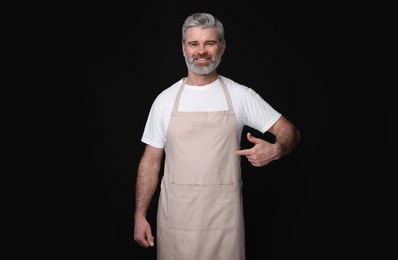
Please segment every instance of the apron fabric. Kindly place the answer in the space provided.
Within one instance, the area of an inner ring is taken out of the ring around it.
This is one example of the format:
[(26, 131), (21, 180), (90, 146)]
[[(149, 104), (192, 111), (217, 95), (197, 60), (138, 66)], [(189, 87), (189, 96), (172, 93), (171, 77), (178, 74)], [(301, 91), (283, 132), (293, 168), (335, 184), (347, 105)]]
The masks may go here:
[(170, 120), (167, 137), (164, 175), (162, 179), (157, 218), (157, 260), (245, 260), (244, 227), (240, 157), (233, 153), (240, 148), (236, 131), (236, 119), (230, 95), (220, 76), (219, 78), (228, 106), (228, 111), (200, 112), (184, 112), (178, 111), (178, 104), (185, 85), (185, 77), (176, 97)]

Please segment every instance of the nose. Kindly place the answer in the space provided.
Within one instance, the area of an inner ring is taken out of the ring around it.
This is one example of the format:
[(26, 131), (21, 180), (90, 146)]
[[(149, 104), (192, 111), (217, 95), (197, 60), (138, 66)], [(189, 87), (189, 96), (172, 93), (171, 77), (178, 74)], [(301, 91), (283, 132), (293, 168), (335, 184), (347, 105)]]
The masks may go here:
[(206, 46), (204, 45), (200, 45), (198, 49), (198, 53), (202, 55), (202, 54), (206, 54), (208, 52)]

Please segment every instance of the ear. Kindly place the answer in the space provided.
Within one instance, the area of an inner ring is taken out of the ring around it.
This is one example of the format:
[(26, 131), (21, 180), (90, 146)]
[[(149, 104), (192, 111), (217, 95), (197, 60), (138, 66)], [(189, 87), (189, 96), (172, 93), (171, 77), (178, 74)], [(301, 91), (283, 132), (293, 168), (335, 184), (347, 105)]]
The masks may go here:
[(186, 57), (185, 53), (184, 44), (183, 42), (181, 46), (182, 48), (182, 52), (184, 57)]

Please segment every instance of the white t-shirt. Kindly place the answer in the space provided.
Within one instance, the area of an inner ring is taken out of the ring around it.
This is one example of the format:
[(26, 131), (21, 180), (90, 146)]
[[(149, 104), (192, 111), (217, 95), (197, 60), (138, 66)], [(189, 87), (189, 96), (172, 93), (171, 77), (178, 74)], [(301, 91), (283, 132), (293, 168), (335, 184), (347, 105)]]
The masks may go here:
[[(281, 114), (268, 104), (263, 98), (250, 88), (235, 82), (228, 78), (220, 76), (225, 84), (231, 96), (233, 108), (236, 115), (238, 140), (240, 140), (243, 128), (246, 125), (259, 131), (264, 133), (280, 118)], [(156, 148), (164, 148), (167, 141), (166, 136), (172, 110), (177, 93), (182, 83), (183, 79), (180, 80), (160, 93), (156, 98), (153, 103), (148, 116), (141, 141)], [(209, 112), (214, 111), (224, 111), (228, 109), (226, 98), (218, 79), (210, 84), (198, 87), (185, 84), (184, 90), (181, 95), (178, 111), (190, 112), (197, 111)]]

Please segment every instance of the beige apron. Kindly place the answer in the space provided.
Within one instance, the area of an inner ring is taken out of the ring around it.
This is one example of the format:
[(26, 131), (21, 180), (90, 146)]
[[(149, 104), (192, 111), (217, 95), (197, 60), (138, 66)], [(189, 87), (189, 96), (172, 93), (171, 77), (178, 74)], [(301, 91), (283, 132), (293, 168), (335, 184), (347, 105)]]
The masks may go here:
[(185, 83), (184, 79), (175, 100), (167, 133), (167, 139), (164, 175), (162, 180), (157, 219), (157, 260), (245, 260), (243, 207), (241, 193), (242, 184), (241, 180), (240, 157), (233, 153), (240, 148), (236, 131), (236, 119), (230, 95), (223, 81), (219, 77), (228, 105), (228, 111), (202, 112), (177, 112), (179, 102)]

